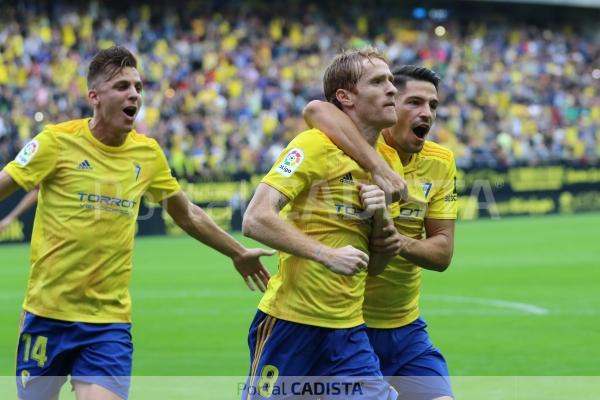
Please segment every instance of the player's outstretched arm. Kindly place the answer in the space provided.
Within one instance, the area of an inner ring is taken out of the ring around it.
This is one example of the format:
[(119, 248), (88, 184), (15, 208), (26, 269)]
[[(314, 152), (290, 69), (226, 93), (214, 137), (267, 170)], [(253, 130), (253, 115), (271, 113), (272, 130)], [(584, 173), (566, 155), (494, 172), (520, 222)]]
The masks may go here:
[(202, 209), (191, 202), (182, 190), (175, 195), (163, 201), (163, 205), (176, 224), (192, 237), (211, 247), (225, 255), (231, 258), (236, 269), (251, 290), (259, 289), (264, 292), (270, 276), (269, 272), (259, 260), (260, 256), (269, 256), (274, 254), (274, 250), (259, 249), (247, 249), (230, 235), (218, 226)]
[(8, 175), (3, 169), (0, 173), (0, 201), (4, 200), (7, 197), (17, 190), (19, 186), (13, 179), (10, 175)]
[(333, 104), (317, 100), (313, 100), (306, 105), (303, 111), (305, 121), (309, 127), (318, 129), (326, 134), (338, 147), (352, 158), (363, 168), (371, 173), (375, 184), (379, 186), (386, 194), (386, 198), (395, 201), (406, 199), (408, 195), (406, 183), (403, 178), (390, 168), (388, 164), (382, 159), (374, 148), (368, 144), (350, 118)]
[(40, 188), (36, 187), (25, 195), (13, 210), (0, 221), (0, 232), (7, 228), (12, 222), (30, 208), (37, 203), (39, 189)]
[(447, 269), (451, 262), (453, 254), (453, 249), (455, 225), (455, 220), (451, 219), (424, 219), (426, 239), (422, 240), (410, 238), (399, 233), (394, 228), (393, 233), (388, 227), (386, 230), (389, 236), (373, 240), (370, 245), (374, 251), (388, 252), (392, 252), (399, 255), (421, 267), (427, 269), (441, 272)]
[(288, 203), (289, 199), (279, 191), (266, 184), (260, 183), (244, 215), (243, 226), (243, 234), (255, 239), (269, 246), (296, 256), (313, 260), (324, 265), (334, 272), (344, 275), (353, 275), (367, 266), (369, 259), (367, 254), (351, 246), (334, 249), (324, 245), (299, 230), (282, 219), (279, 214), (282, 208)]

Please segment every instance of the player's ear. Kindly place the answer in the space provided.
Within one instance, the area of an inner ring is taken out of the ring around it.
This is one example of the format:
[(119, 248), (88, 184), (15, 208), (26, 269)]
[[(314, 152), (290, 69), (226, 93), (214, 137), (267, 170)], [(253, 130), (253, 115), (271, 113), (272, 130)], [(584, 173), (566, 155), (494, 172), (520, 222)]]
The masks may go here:
[(344, 89), (337, 89), (335, 95), (336, 93), (336, 98), (341, 105), (345, 107), (350, 107), (353, 105), (353, 101), (349, 91)]
[(97, 91), (94, 89), (89, 89), (88, 92), (88, 96), (87, 94), (89, 104), (92, 106), (94, 106), (98, 105), (99, 101)]

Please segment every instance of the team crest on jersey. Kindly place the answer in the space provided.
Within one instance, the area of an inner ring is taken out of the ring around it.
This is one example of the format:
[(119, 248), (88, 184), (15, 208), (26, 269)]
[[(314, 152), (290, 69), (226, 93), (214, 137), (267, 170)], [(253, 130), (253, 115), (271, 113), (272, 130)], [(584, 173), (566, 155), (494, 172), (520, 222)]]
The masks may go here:
[(421, 184), (423, 185), (422, 186), (424, 197), (427, 198), (430, 192), (432, 185), (432, 183), (430, 182), (425, 182)]
[(37, 152), (40, 146), (37, 140), (34, 139), (25, 145), (25, 146), (18, 154), (15, 159), (22, 167), (26, 166)]
[(304, 154), (302, 150), (298, 148), (294, 148), (287, 153), (284, 158), (282, 162), (276, 168), (277, 172), (286, 177), (291, 176), (304, 160)]

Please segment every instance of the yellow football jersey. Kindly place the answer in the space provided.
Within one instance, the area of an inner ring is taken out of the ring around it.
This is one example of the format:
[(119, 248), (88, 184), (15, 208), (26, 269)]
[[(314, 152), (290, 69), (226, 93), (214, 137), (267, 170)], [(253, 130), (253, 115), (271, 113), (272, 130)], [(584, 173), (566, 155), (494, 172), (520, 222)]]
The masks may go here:
[[(414, 155), (408, 165), (404, 166), (404, 174), (409, 188), (409, 201), (400, 204), (400, 216), (394, 220), (396, 228), (401, 234), (420, 240), (425, 237), (424, 219), (457, 219), (456, 166), (452, 152), (437, 144), (427, 141), (420, 153)], [(385, 329), (405, 326), (419, 317), (419, 298), (421, 283), (421, 268), (400, 256), (395, 256), (382, 274), (367, 279), (363, 312), (368, 327)]]
[(177, 193), (180, 189), (176, 180), (172, 177), (166, 158), (156, 141), (134, 131), (130, 132), (124, 144), (118, 147), (106, 146), (93, 136), (88, 128), (89, 118), (48, 126), (22, 149), (15, 159), (5, 167), (5, 171), (26, 191), (40, 183), (40, 188), (31, 244), (31, 268), (23, 309), (37, 315), (61, 320), (98, 323), (129, 322), (131, 302), (128, 288), (131, 274), (133, 245), (137, 216), (142, 195), (148, 192), (152, 201), (159, 201)]
[[(300, 133), (284, 150), (275, 164), (262, 181), (276, 189), (291, 200), (283, 214), (288, 222), (306, 234), (328, 246), (335, 248), (351, 245), (364, 252), (368, 252), (368, 240), (371, 230), (371, 219), (363, 216), (357, 183), (369, 183), (370, 175), (332, 143), (326, 135), (315, 129)], [(280, 252), (278, 272), (269, 281), (268, 288), (259, 305), (260, 310), (276, 318), (309, 325), (334, 328), (349, 328), (363, 323), (362, 308), (366, 271), (351, 276), (343, 276), (330, 271), (327, 267), (311, 260)], [(379, 152), (394, 169), (402, 168), (399, 158), (395, 150), (388, 146), (381, 140), (377, 147)], [(389, 210), (393, 216), (397, 216), (398, 208)]]

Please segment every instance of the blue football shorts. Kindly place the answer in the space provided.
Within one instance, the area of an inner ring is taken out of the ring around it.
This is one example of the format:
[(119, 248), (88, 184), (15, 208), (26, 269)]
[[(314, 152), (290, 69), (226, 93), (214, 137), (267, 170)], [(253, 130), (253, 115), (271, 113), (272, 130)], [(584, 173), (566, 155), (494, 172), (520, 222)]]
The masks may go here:
[(51, 319), (24, 312), (19, 337), (16, 365), (16, 380), (19, 399), (47, 399), (57, 394), (66, 380), (67, 375), (71, 375), (71, 380), (100, 385), (127, 400), (130, 383), (133, 347), (131, 339), (131, 323), (87, 323), (73, 322)]
[(427, 325), (423, 319), (419, 318), (410, 324), (399, 328), (387, 329), (368, 328), (367, 333), (372, 346), (379, 359), (382, 373), (399, 393), (398, 400), (430, 400), (437, 397), (448, 396), (453, 397), (446, 361), (440, 351), (432, 345), (426, 330)]
[(251, 325), (248, 340), (250, 351), (251, 366), (249, 376), (240, 394), (243, 400), (271, 399), (365, 399), (392, 400), (396, 399), (396, 392), (383, 378), (379, 368), (378, 360), (369, 343), (365, 324), (347, 329), (335, 329), (306, 325), (278, 319), (258, 311)]

